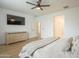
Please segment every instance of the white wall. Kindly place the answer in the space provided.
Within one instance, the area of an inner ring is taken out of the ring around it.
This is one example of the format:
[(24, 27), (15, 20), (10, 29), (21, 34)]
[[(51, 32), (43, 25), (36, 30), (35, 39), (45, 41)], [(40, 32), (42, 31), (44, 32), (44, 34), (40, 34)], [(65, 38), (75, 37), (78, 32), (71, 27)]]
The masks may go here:
[(42, 33), (41, 31), (42, 35), (41, 37), (45, 38), (49, 37), (53, 37), (53, 24), (54, 16), (63, 15), (64, 15), (65, 19), (65, 20), (64, 24), (65, 22), (64, 26), (65, 24), (64, 29), (64, 36), (70, 36), (79, 35), (79, 7), (74, 8), (68, 9), (67, 9), (63, 11), (58, 12), (47, 15), (42, 16), (38, 17), (37, 18), (40, 23), (41, 21), (42, 27), (41, 29)]
[(79, 7), (75, 8), (74, 8), (67, 10), (65, 10), (65, 36), (70, 36), (79, 35)]
[(47, 15), (41, 16), (36, 18), (41, 24), (41, 37), (44, 38), (53, 37), (53, 32), (54, 34), (53, 30), (54, 32), (53, 26), (54, 26), (53, 22), (54, 24), (53, 20), (54, 22), (54, 16), (58, 15), (62, 15), (63, 13), (63, 11), (59, 12)]
[[(25, 14), (18, 12), (5, 9), (0, 8), (0, 44), (4, 44), (5, 42), (5, 33), (8, 32), (20, 32), (25, 31), (29, 33), (30, 38), (33, 37), (37, 36), (36, 35), (35, 28), (34, 29), (35, 24), (35, 20), (34, 22), (35, 18), (33, 16)], [(19, 16), (25, 17), (25, 25), (7, 25), (7, 16), (5, 15), (9, 14)]]
[[(52, 23), (49, 22), (53, 22), (52, 21), (48, 15), (46, 16), (39, 17), (37, 18), (41, 24), (41, 37), (44, 38), (49, 37), (47, 36), (52, 36), (52, 32), (50, 31), (54, 30), (52, 28)], [(51, 28), (51, 29), (50, 30), (50, 28)]]

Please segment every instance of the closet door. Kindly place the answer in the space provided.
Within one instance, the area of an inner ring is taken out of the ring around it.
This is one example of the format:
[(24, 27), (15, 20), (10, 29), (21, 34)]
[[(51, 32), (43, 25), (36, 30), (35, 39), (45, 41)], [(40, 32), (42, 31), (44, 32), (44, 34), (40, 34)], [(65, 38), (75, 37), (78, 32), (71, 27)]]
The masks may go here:
[(54, 21), (54, 37), (57, 38), (62, 38), (64, 35), (64, 16), (62, 15), (60, 16), (55, 16)]

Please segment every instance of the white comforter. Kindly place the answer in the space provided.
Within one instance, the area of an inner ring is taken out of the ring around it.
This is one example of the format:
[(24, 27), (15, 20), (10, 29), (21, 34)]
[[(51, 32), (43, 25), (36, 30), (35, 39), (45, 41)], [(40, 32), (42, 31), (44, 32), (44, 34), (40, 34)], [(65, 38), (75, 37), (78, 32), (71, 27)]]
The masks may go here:
[[(43, 48), (39, 49), (34, 53), (33, 57), (36, 58), (79, 58), (79, 54), (74, 54), (75, 52), (74, 53), (71, 51), (67, 51), (67, 50), (70, 46), (69, 47), (70, 42), (67, 42), (70, 40), (71, 42), (72, 38), (68, 38), (70, 39), (60, 39), (50, 44)], [(76, 49), (78, 50), (78, 48)], [(79, 51), (76, 51), (78, 52), (79, 52)]]
[(50, 38), (48, 39), (43, 39), (36, 41), (30, 43), (25, 45), (22, 49), (19, 55), (19, 57), (24, 57), (22, 58), (27, 57), (25, 58), (29, 57), (33, 57), (33, 53), (38, 49), (43, 47), (53, 42), (55, 40)]
[(34, 53), (33, 57), (36, 58), (40, 58), (38, 57), (43, 58), (56, 58), (59, 57), (57, 58), (62, 57), (69, 57), (71, 56), (67, 56), (63, 50), (63, 49), (65, 42), (66, 41), (60, 39), (56, 41), (43, 48), (39, 49)]
[[(24, 57), (33, 57), (33, 58), (72, 58), (72, 57), (79, 57), (79, 54), (74, 54), (74, 53), (72, 53), (72, 51), (68, 51), (69, 48), (70, 46), (70, 43), (72, 41), (72, 38), (69, 38), (69, 39), (59, 39), (59, 40), (57, 40), (55, 42), (53, 42), (54, 41), (54, 39), (49, 39), (47, 40), (47, 39), (44, 39), (44, 40), (38, 40), (38, 41), (35, 41), (28, 44), (23, 47), (22, 51), (20, 53), (19, 56), (24, 58)], [(70, 41), (69, 41), (70, 40)], [(69, 42), (68, 41), (69, 41)]]

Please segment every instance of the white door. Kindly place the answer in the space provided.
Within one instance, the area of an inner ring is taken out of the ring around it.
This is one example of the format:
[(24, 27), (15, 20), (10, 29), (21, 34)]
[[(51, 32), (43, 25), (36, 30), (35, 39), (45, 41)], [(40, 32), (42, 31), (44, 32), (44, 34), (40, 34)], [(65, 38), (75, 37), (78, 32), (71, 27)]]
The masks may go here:
[(57, 38), (62, 38), (64, 35), (64, 16), (62, 15), (60, 16), (55, 16), (54, 21), (54, 37)]
[(38, 37), (41, 37), (41, 23), (39, 22), (37, 22), (36, 27), (36, 29)]

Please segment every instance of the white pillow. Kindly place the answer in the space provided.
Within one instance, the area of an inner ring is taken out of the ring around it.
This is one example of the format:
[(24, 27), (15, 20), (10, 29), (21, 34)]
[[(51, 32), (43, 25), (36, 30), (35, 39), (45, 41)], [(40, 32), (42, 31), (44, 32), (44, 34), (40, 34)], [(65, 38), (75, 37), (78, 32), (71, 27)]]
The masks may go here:
[(64, 43), (63, 51), (66, 52), (71, 51), (72, 46), (71, 46), (73, 39), (73, 37), (72, 37), (65, 39), (66, 41), (65, 45)]
[(72, 52), (73, 54), (78, 55), (79, 55), (79, 36), (75, 36), (72, 43), (73, 43)]

